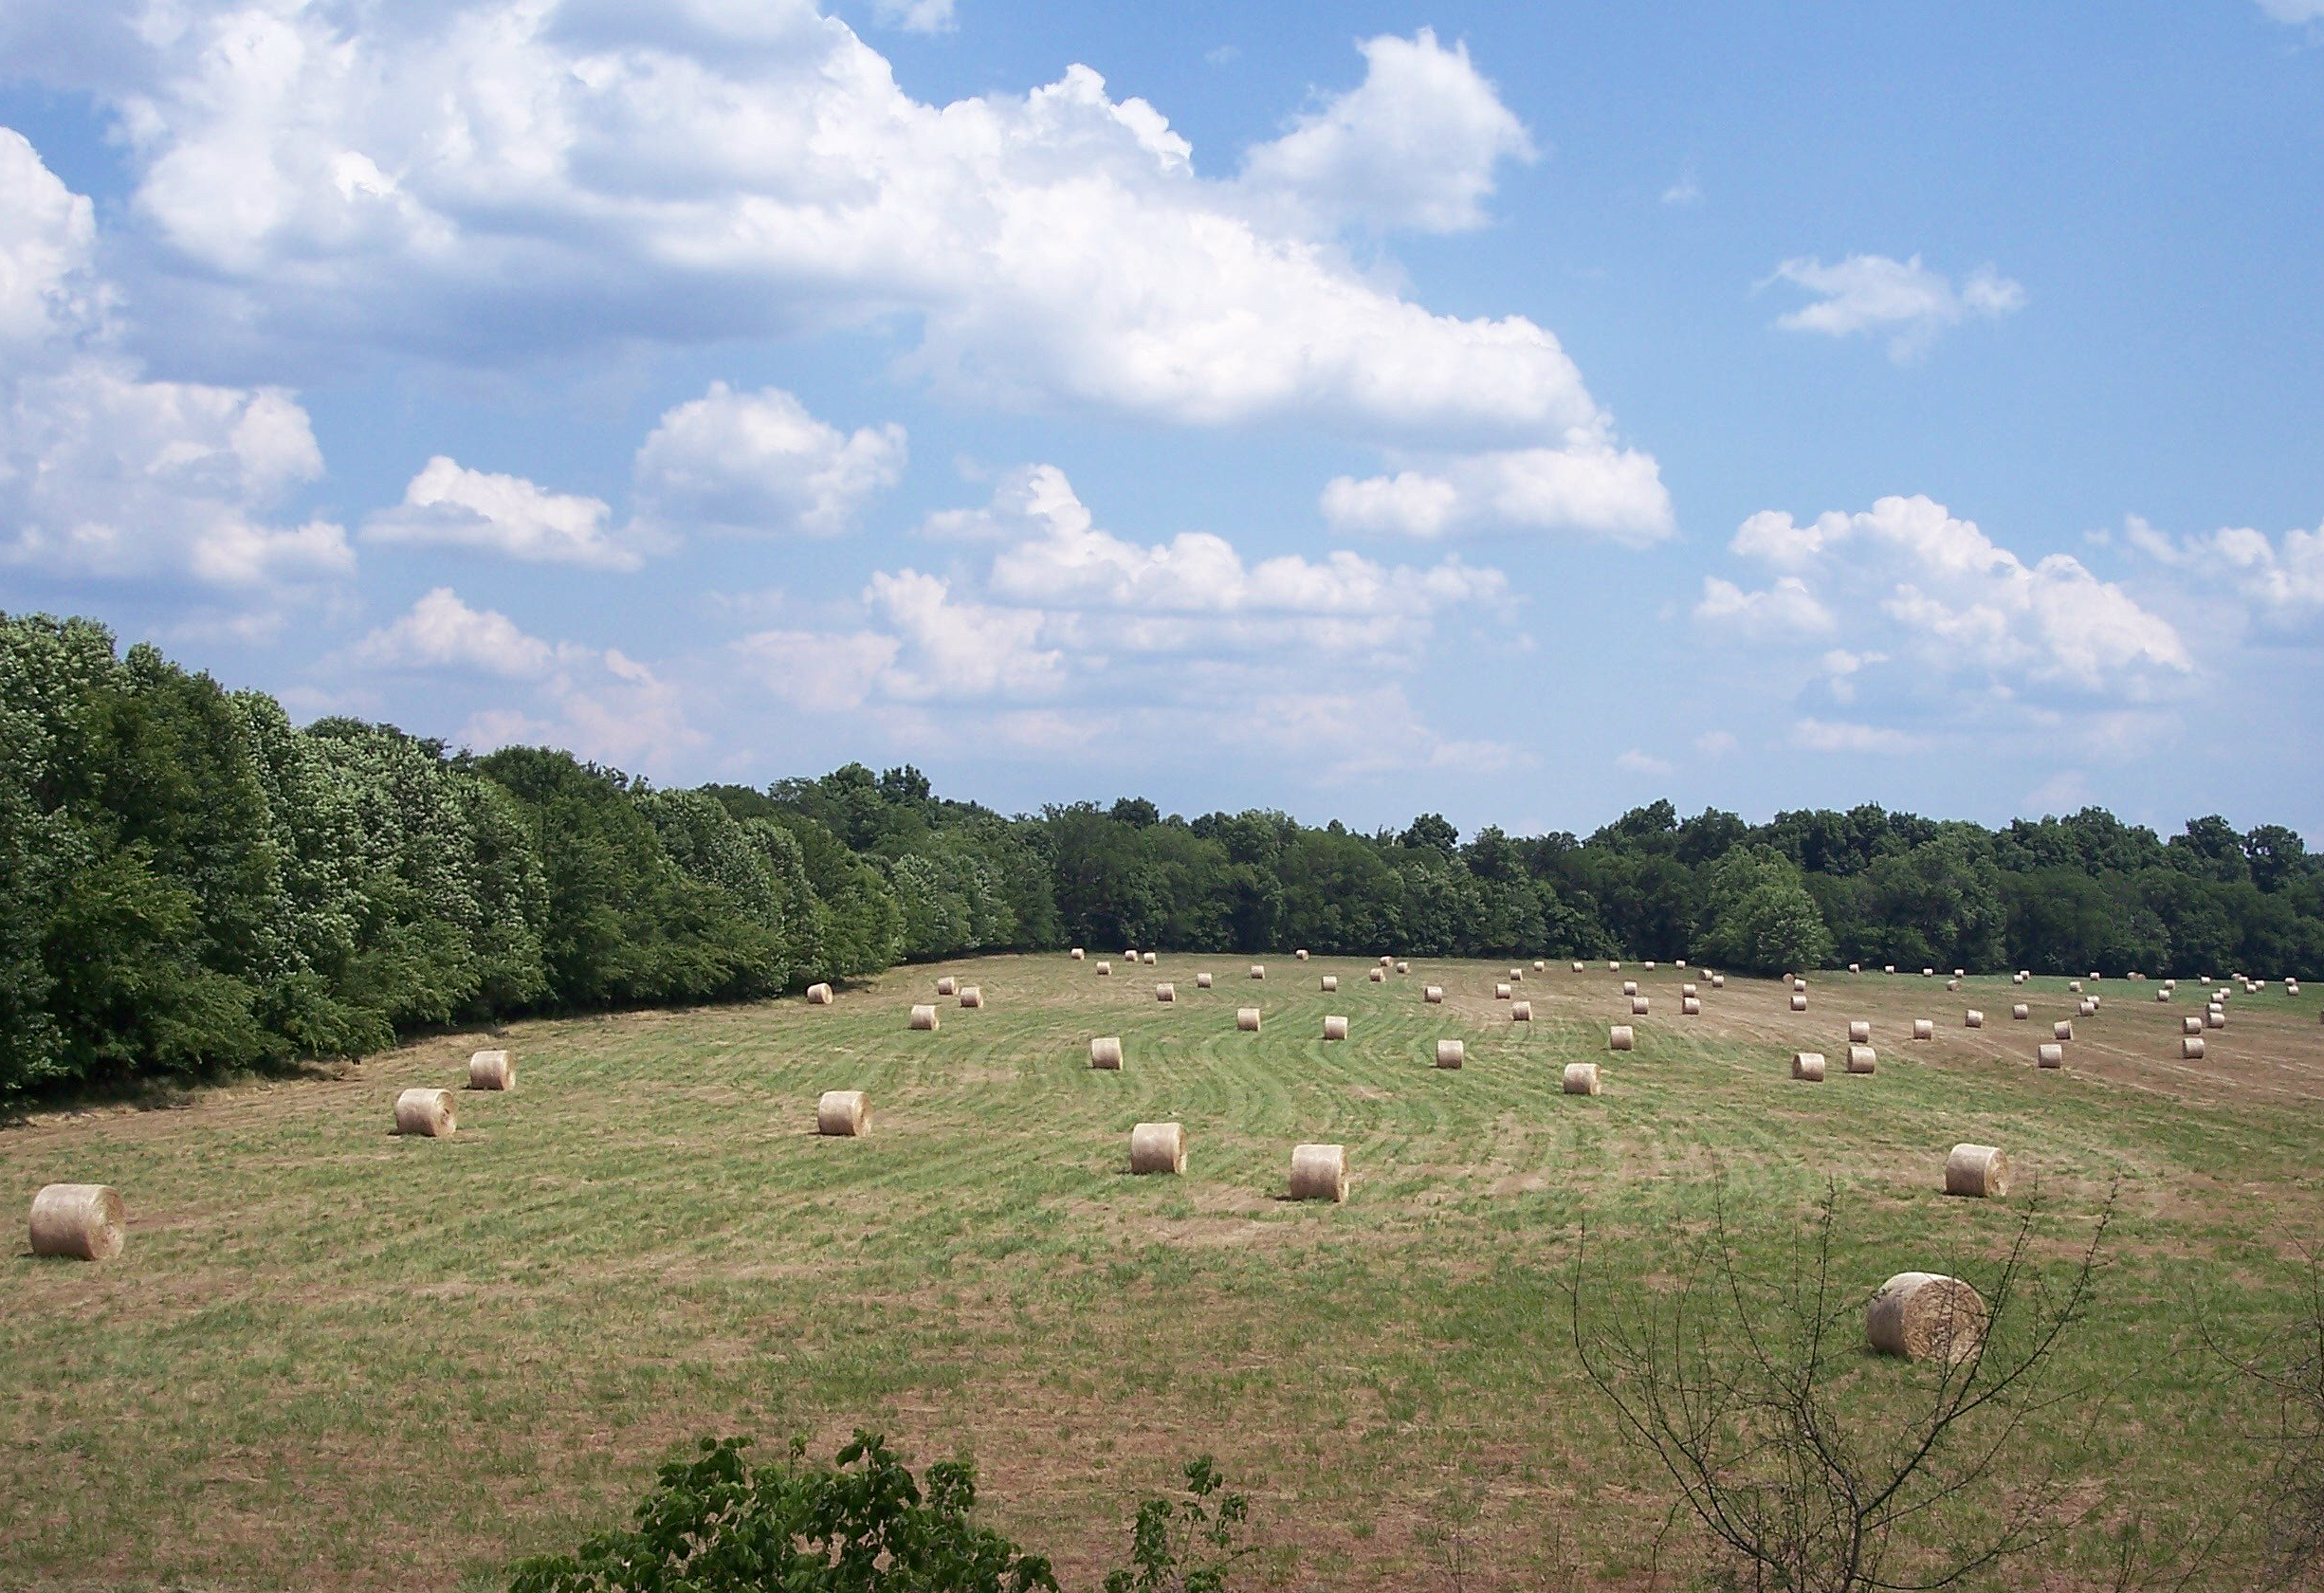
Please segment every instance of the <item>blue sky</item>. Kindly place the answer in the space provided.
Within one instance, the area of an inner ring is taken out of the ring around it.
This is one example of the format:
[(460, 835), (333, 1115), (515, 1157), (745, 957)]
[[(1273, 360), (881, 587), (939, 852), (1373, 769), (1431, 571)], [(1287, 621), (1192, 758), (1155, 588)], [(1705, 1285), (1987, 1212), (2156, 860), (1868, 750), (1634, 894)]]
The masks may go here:
[(1868, 801), (1990, 822), (2098, 802), (2161, 828), (2207, 811), (2324, 835), (2324, 0), (2136, 6), (1134, 8), (888, 0), (817, 10), (793, 0), (0, 1), (0, 609), (83, 612), (308, 715), (351, 711), (476, 746), (548, 741), (671, 783), (916, 761), (948, 792), (1011, 809), (1137, 791), (1180, 812), (1266, 804), (1367, 827), (1438, 809), (1463, 827), (1588, 828), (1656, 796), (1745, 812)]

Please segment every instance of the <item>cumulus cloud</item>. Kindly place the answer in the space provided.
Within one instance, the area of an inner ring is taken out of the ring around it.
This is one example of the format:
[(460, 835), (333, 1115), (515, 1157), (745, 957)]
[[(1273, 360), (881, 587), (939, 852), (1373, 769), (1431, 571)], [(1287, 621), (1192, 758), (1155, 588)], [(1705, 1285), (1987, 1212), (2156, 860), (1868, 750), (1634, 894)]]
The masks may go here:
[(503, 613), (470, 608), (448, 587), (438, 587), (422, 596), (409, 612), (388, 625), (370, 632), (350, 649), (349, 658), (362, 666), (380, 668), (474, 671), (509, 679), (535, 679), (546, 675), (558, 662), (558, 649), (526, 633)]
[(2324, 611), (2324, 525), (2314, 531), (2295, 527), (2276, 540), (2252, 527), (2228, 527), (2175, 540), (2134, 515), (2128, 522), (2126, 536), (2131, 544), (2159, 561), (2228, 585), (2262, 617), (2278, 622), (2295, 621)]
[(1673, 510), (1656, 461), (1649, 455), (1613, 446), (1601, 436), (1576, 437), (1563, 447), (1494, 451), (1440, 459), (1429, 467), (1369, 478), (1337, 477), (1326, 485), (1320, 499), (1321, 513), (1335, 530), (1433, 538), (1462, 530), (1585, 531), (1629, 545), (1647, 545), (1674, 534)]
[(1926, 751), (1932, 743), (1928, 736), (1887, 727), (1842, 722), (1829, 722), (1814, 718), (1802, 718), (1795, 722), (1791, 734), (1791, 744), (1807, 751), (1902, 755)]
[(1831, 265), (1808, 256), (1781, 262), (1769, 281), (1786, 281), (1819, 297), (1814, 302), (1778, 317), (1778, 327), (1841, 338), (1866, 333), (1890, 336), (1889, 353), (1900, 362), (1923, 353), (1943, 331), (1971, 318), (1997, 319), (2021, 309), (2027, 299), (2022, 286), (1987, 266), (1977, 267), (1957, 287), (1947, 276), (1925, 266), (1917, 253), (1905, 262), (1876, 254), (1857, 254)]
[(2292, 25), (2324, 22), (2324, 0), (2258, 0), (2263, 13), (2275, 21)]
[(641, 556), (609, 534), (610, 506), (596, 498), (551, 492), (522, 477), (467, 469), (447, 456), (433, 456), (408, 485), (401, 504), (373, 516), (364, 525), (365, 538), (381, 542), (460, 547), (490, 552), (525, 562), (573, 564), (590, 568), (622, 570), (637, 568)]
[(1667, 760), (1632, 748), (1617, 756), (1614, 761), (1617, 768), (1626, 773), (1654, 777), (1667, 776), (1674, 771), (1674, 765)]
[(874, 0), (873, 15), (881, 25), (906, 31), (926, 33), (952, 31), (956, 26), (954, 0)]
[(1711, 577), (1696, 616), (1711, 625), (1731, 624), (1762, 642), (1785, 634), (1792, 627), (1751, 620), (1821, 613), (1828, 622), (1799, 631), (1842, 640), (1839, 651), (1821, 645), (1823, 674), (1834, 680), (1852, 680), (1888, 650), (1924, 673), (1949, 679), (1983, 676), (2003, 691), (2047, 688), (2108, 695), (2138, 695), (2192, 673), (2193, 660), (2173, 626), (2068, 555), (2053, 554), (2029, 564), (1926, 496), (1881, 498), (1867, 513), (1829, 512), (1803, 525), (1783, 511), (1764, 511), (1746, 520), (1730, 545), (1736, 554), (1786, 572), (1770, 586), (1754, 593)]
[(22, 352), (85, 325), (93, 319), (97, 284), (93, 269), (95, 225), (91, 200), (69, 191), (46, 167), (29, 142), (14, 130), (0, 126), (0, 352)]
[(900, 480), (907, 452), (905, 430), (894, 424), (845, 432), (814, 417), (793, 394), (775, 387), (739, 394), (723, 382), (714, 382), (704, 396), (666, 411), (637, 453), (634, 467), (638, 515), (643, 522), (673, 530), (697, 526), (724, 531), (831, 535), (848, 530), (866, 503)]
[(1530, 162), (1536, 154), (1527, 129), (1471, 62), (1465, 43), (1444, 49), (1431, 29), (1422, 27), (1411, 40), (1385, 34), (1358, 44), (1367, 63), (1364, 82), (1297, 119), (1283, 137), (1247, 151), (1242, 182), (1259, 195), (1283, 199), (1327, 227), (1351, 220), (1376, 228), (1450, 232), (1485, 225), (1483, 202), (1493, 191), (1495, 169), (1504, 158)]

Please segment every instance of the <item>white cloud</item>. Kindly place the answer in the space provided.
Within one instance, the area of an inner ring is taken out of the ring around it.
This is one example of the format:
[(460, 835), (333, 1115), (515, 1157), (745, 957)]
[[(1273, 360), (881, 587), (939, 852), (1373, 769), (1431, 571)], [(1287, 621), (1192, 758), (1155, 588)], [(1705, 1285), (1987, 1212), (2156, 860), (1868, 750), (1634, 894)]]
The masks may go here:
[(1426, 27), (1410, 40), (1385, 34), (1358, 44), (1367, 62), (1363, 82), (1298, 119), (1283, 137), (1247, 151), (1242, 182), (1259, 195), (1283, 199), (1327, 227), (1350, 220), (1383, 229), (1404, 227), (1440, 233), (1484, 226), (1483, 201), (1493, 190), (1495, 169), (1504, 157), (1530, 162), (1536, 151), (1524, 126), (1470, 62), (1465, 43), (1445, 50)]
[(2027, 297), (2022, 285), (1985, 266), (1974, 270), (1957, 289), (1947, 276), (1924, 266), (1918, 254), (1904, 262), (1877, 254), (1857, 254), (1832, 265), (1805, 256), (1780, 263), (1769, 281), (1784, 280), (1820, 296), (1815, 302), (1779, 317), (1776, 324), (1786, 330), (1846, 337), (1860, 333), (1891, 334), (1890, 354), (1901, 362), (1924, 351), (1941, 332), (1973, 316), (1993, 320), (2022, 308)]
[(873, 10), (875, 18), (881, 25), (906, 31), (928, 33), (952, 31), (956, 26), (954, 0), (874, 0)]
[(1223, 744), (1276, 758), (1289, 756), (1327, 783), (1339, 783), (1393, 772), (1422, 771), (1464, 778), (1501, 772), (1531, 762), (1530, 755), (1514, 742), (1446, 735), (1410, 702), (1400, 684), (1387, 683), (1358, 691), (1319, 690), (1311, 680), (1303, 683), (1276, 682), (1262, 689), (1237, 689), (1232, 710), (1208, 728)]
[(92, 201), (68, 190), (46, 167), (28, 141), (13, 130), (0, 126), (0, 351), (21, 351), (86, 325), (93, 319), (97, 287), (93, 270), (95, 226)]
[(596, 498), (550, 492), (523, 477), (468, 469), (448, 457), (437, 454), (408, 484), (401, 505), (374, 515), (363, 527), (366, 540), (391, 543), (466, 547), (528, 562), (571, 564), (598, 569), (629, 570), (642, 563), (639, 554), (610, 535), (610, 506)]
[(897, 660), (882, 673), (882, 685), (890, 695), (907, 701), (936, 699), (985, 699), (1042, 694), (1055, 689), (1064, 678), (1064, 656), (1058, 650), (1040, 646), (1041, 613), (953, 597), (948, 580), (907, 569), (893, 573), (874, 573), (865, 594), (867, 603), (902, 644)]
[(1363, 479), (1341, 476), (1326, 484), (1319, 505), (1328, 524), (1342, 532), (1381, 532), (1430, 538), (1466, 529), (1546, 531), (1581, 530), (1631, 545), (1647, 545), (1674, 534), (1674, 524), (1670, 500), (1652, 456), (1614, 447), (1600, 438), (1576, 436), (1564, 447), (1486, 452), (1436, 461), (1431, 467)]
[(387, 626), (373, 630), (350, 649), (351, 660), (367, 668), (479, 672), (508, 679), (537, 679), (549, 673), (558, 664), (558, 650), (527, 633), (503, 613), (470, 608), (448, 588), (437, 587), (417, 600), (412, 609)]
[(1666, 206), (1690, 207), (1699, 203), (1703, 195), (1697, 179), (1693, 170), (1682, 173), (1678, 179), (1663, 191), (1659, 201)]
[(1673, 772), (1674, 766), (1666, 760), (1631, 748), (1617, 756), (1614, 761), (1617, 768), (1627, 773), (1655, 777), (1667, 776)]
[(1715, 759), (1730, 755), (1739, 749), (1739, 739), (1730, 731), (1715, 730), (1703, 733), (1694, 738), (1693, 744), (1697, 751), (1706, 757)]
[[(1934, 501), (1917, 496), (1881, 498), (1868, 513), (1827, 513), (1802, 526), (1781, 511), (1763, 511), (1743, 522), (1731, 545), (1735, 553), (1788, 572), (1767, 589), (1753, 593), (1710, 577), (1697, 618), (1732, 625), (1753, 640), (1773, 641), (1794, 632), (1841, 637), (1842, 650), (1825, 655), (1826, 677), (1852, 676), (1884, 650), (1904, 652), (1919, 673), (1949, 679), (1982, 674), (2004, 693), (2043, 687), (2109, 696), (2144, 695), (2193, 673), (2193, 660), (2172, 624), (2140, 606), (2120, 586), (2100, 580), (2072, 556), (2052, 554), (2029, 565)], [(1853, 660), (1845, 670), (1830, 668), (1834, 657)]]
[(907, 451), (905, 430), (896, 424), (844, 432), (814, 417), (793, 394), (775, 387), (739, 394), (723, 382), (714, 382), (704, 397), (668, 409), (637, 452), (634, 468), (640, 520), (671, 531), (699, 525), (723, 531), (831, 535), (848, 530), (865, 503), (900, 480)]
[(1900, 755), (1926, 751), (1931, 744), (1928, 737), (1887, 727), (1842, 722), (1829, 722), (1814, 718), (1802, 718), (1794, 723), (1791, 735), (1792, 745), (1808, 751)]
[(772, 629), (746, 635), (733, 644), (733, 650), (743, 659), (753, 678), (777, 696), (800, 708), (826, 712), (856, 709), (869, 698), (903, 650), (897, 637), (866, 631), (838, 634)]
[(2324, 525), (2314, 531), (2295, 527), (2276, 540), (2251, 527), (2228, 527), (2175, 540), (2134, 515), (2127, 521), (2126, 537), (2135, 547), (2160, 562), (2224, 582), (2264, 617), (2280, 622), (2296, 620), (2324, 609)]
[(2306, 23), (2324, 22), (2324, 0), (2258, 0), (2263, 13), (2273, 20), (2282, 23), (2296, 25)]

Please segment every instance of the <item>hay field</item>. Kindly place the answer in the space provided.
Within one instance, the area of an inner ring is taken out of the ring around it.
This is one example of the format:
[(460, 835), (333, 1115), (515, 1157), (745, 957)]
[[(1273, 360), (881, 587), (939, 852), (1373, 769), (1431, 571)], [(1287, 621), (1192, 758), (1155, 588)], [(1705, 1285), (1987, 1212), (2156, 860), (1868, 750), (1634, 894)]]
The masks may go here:
[[(699, 1434), (810, 1435), (823, 1456), (857, 1423), (881, 1428), (916, 1462), (973, 1453), (993, 1523), (1057, 1557), (1069, 1587), (1122, 1560), (1135, 1502), (1205, 1450), (1256, 1502), (1259, 1586), (1450, 1585), (1445, 1534), (1458, 1529), (1465, 1588), (1646, 1586), (1670, 1495), (1573, 1370), (1563, 1284), (1583, 1216), (1610, 1298), (1664, 1281), (1674, 1236), (1702, 1230), (1716, 1164), (1756, 1264), (1772, 1268), (1827, 1177), (1843, 1190), (1842, 1267), (1863, 1286), (1995, 1251), (2037, 1179), (2047, 1205), (2044, 1264), (2063, 1269), (2117, 1179), (2119, 1211), (2097, 1311), (2068, 1344), (2066, 1373), (2092, 1381), (2093, 1423), (2020, 1443), (2025, 1467), (2057, 1458), (2153, 1521), (2243, 1496), (2262, 1462), (2263, 1408), (2195, 1342), (2199, 1305), (2257, 1331), (2295, 1309), (2300, 1242), (2324, 1236), (2324, 1039), (2315, 996), (2238, 995), (2202, 1064), (2178, 1061), (2177, 1024), (2200, 1000), (2110, 980), (2059, 1073), (2034, 1070), (2034, 1046), (2073, 1005), (2063, 982), (1818, 975), (1805, 1015), (1774, 983), (1735, 978), (1681, 1018), (1676, 969), (1525, 973), (1535, 1021), (1512, 1025), (1491, 990), (1509, 965), (1425, 961), (1379, 986), (1359, 961), (1272, 957), (1259, 984), (1243, 958), (1180, 954), (1099, 979), (1092, 961), (1004, 957), (900, 969), (837, 1000), (540, 1022), (429, 1040), (329, 1076), (206, 1089), (162, 1108), (45, 1116), (0, 1131), (0, 1188), (17, 1221), (48, 1181), (112, 1182), (129, 1203), (128, 1251), (103, 1265), (33, 1259), (19, 1234), (0, 1264), (0, 1587), (493, 1587), (511, 1555), (564, 1546), (624, 1516), (656, 1464)], [(517, 1058), (516, 1093), (461, 1092), (456, 1138), (392, 1138), (398, 1090), (464, 1081), (468, 1052), (490, 1043)], [(2003, 1205), (1941, 1196), (1946, 1150), (1964, 1139), (2008, 1147), (2019, 1191)], [(1296, 1140), (1345, 1142), (1354, 1187), (1340, 1207), (1280, 1199)], [(1130, 1126), (1172, 1117), (1189, 1131), (1183, 1179), (1128, 1176)], [(2107, 1546), (2094, 1529), (2046, 1551), (2044, 1586), (2103, 1585)], [(839, 1087), (870, 1092), (867, 1139), (816, 1138), (815, 1097)], [(906, 1013), (946, 973), (982, 987), (982, 1011), (942, 1001), (938, 1034), (907, 1033)], [(1654, 1000), (1633, 1054), (1606, 1053), (1632, 977)], [(1843, 1075), (1847, 1019), (1873, 1021), (1877, 1075)], [(1574, 1059), (1605, 1065), (1602, 1097), (1563, 1096), (1560, 1071)], [(1793, 1048), (1833, 1057), (1828, 1083), (1790, 1082)], [(1091, 1035), (1123, 1036), (1123, 1071), (1089, 1069)], [(1659, 1550), (1667, 1587), (1694, 1543), (1683, 1522)], [(1467, 1040), (1461, 1071), (1429, 1066), (1439, 1036)], [(1264, 1032), (1236, 1034), (1234, 1008), (1257, 1002)], [(1327, 1012), (1351, 1018), (1345, 1043), (1321, 1041)]]

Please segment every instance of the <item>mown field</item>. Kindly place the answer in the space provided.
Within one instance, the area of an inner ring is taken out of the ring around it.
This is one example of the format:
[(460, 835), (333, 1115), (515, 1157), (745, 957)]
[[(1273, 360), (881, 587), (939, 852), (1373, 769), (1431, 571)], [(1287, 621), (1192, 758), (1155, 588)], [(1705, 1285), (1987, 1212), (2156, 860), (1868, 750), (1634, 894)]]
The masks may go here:
[[(540, 1022), (439, 1037), (329, 1074), (202, 1090), (164, 1104), (39, 1116), (0, 1131), (0, 1191), (18, 1217), (48, 1181), (112, 1182), (129, 1202), (128, 1251), (100, 1266), (33, 1259), (20, 1234), (0, 1267), (0, 1587), (484, 1588), (509, 1562), (621, 1521), (657, 1465), (699, 1435), (808, 1436), (825, 1456), (857, 1424), (881, 1429), (916, 1462), (973, 1454), (992, 1523), (1055, 1557), (1070, 1587), (1122, 1561), (1135, 1503), (1205, 1451), (1255, 1500), (1253, 1586), (1673, 1587), (1701, 1575), (1700, 1540), (1684, 1520), (1663, 1534), (1674, 1493), (1575, 1370), (1565, 1285), (1585, 1218), (1601, 1307), (1649, 1304), (1708, 1218), (1715, 1178), (1749, 1268), (1779, 1270), (1827, 1179), (1840, 1189), (1839, 1272), (1865, 1292), (1897, 1270), (1974, 1271), (2000, 1252), (2039, 1184), (2038, 1264), (2062, 1279), (2111, 1194), (2116, 1210), (2094, 1311), (2065, 1342), (2059, 1380), (2085, 1391), (2011, 1445), (2011, 1469), (2067, 1468), (2092, 1518), (1998, 1585), (2108, 1586), (2115, 1531), (2133, 1519), (2150, 1537), (2250, 1500), (2274, 1411), (2204, 1340), (2264, 1343), (2301, 1303), (2303, 1244), (2324, 1239), (2324, 1040), (2316, 994), (2241, 996), (2203, 1063), (2177, 1061), (2178, 1019), (2199, 1006), (2110, 980), (2059, 1073), (2034, 1070), (2033, 1046), (2072, 1005), (2064, 983), (1819, 975), (1803, 1016), (1771, 983), (1736, 979), (1679, 1017), (1676, 969), (1526, 973), (1536, 1021), (1515, 1026), (1491, 989), (1507, 965), (1425, 961), (1382, 986), (1356, 961), (1272, 958), (1262, 985), (1240, 958), (1167, 953), (1154, 971), (1012, 957), (900, 969), (837, 1000)], [(399, 1140), (388, 1132), (398, 1089), (461, 1082), (470, 1049), (507, 1045), (522, 1071), (515, 1094), (462, 1093), (456, 1138)], [(1944, 1198), (1945, 1151), (1962, 1139), (2007, 1146), (2019, 1190), (2004, 1204)], [(1339, 1207), (1283, 1200), (1291, 1144), (1345, 1143), (1354, 1188)], [(1165, 1117), (1186, 1124), (1192, 1154), (1183, 1179), (1128, 1176), (1130, 1125)], [(988, 1005), (908, 1034), (905, 1013), (946, 972), (981, 985)], [(833, 1087), (871, 1093), (869, 1138), (816, 1138), (814, 1099)], [(1655, 998), (1632, 1055), (1605, 1052), (1627, 977)], [(1874, 1022), (1878, 1073), (1841, 1074), (1849, 1017)], [(1804, 1045), (1833, 1056), (1828, 1083), (1791, 1083), (1788, 1053)], [(1602, 1097), (1559, 1092), (1570, 1060), (1605, 1063)], [(1090, 1071), (1087, 1042), (1120, 1034), (1127, 1068)], [(1428, 1065), (1439, 1035), (1469, 1041), (1465, 1070)], [(1264, 1033), (1237, 1034), (1233, 1009), (1257, 1002)], [(1326, 1012), (1351, 1017), (1345, 1043), (1320, 1040)], [(1919, 1374), (1881, 1360), (1866, 1386)]]

